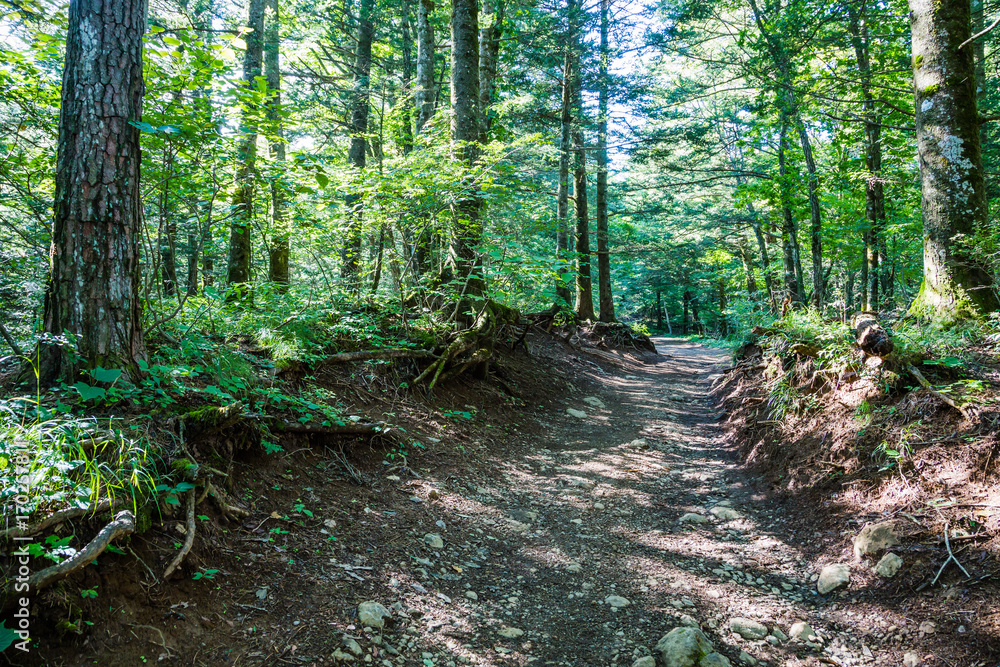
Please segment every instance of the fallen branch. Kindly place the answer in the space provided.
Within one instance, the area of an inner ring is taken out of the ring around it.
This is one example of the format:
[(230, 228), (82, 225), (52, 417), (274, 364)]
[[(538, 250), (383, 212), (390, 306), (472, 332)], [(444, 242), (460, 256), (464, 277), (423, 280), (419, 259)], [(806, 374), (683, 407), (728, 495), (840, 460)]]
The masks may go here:
[(195, 499), (194, 490), (192, 487), (187, 493), (187, 504), (186, 539), (180, 551), (164, 572), (162, 579), (167, 580), (170, 576), (182, 562), (192, 548), (196, 530), (195, 517)]
[(91, 514), (95, 514), (106, 511), (119, 509), (123, 505), (121, 501), (114, 502), (110, 500), (105, 500), (85, 508), (74, 507), (55, 512), (36, 524), (31, 525), (25, 528), (12, 528), (0, 532), (0, 539), (9, 540), (40, 533), (50, 527), (71, 519)]
[(4, 324), (0, 323), (0, 335), (7, 343), (18, 358), (23, 358), (24, 356), (22, 351), (3, 325)]
[(280, 432), (325, 435), (373, 435), (387, 429), (387, 425), (383, 422), (367, 423), (349, 423), (341, 425), (337, 424), (328, 426), (310, 425), (276, 419), (270, 419), (269, 427)]
[(325, 358), (320, 362), (321, 364), (334, 363), (343, 363), (376, 359), (421, 358), (428, 358), (434, 356), (432, 352), (426, 350), (416, 349), (402, 348), (398, 349), (370, 350), (364, 351), (340, 353), (329, 356)]
[(948, 522), (945, 522), (944, 527), (944, 537), (946, 549), (947, 549), (948, 557), (941, 566), (935, 577), (931, 582), (931, 585), (935, 584), (949, 562), (954, 561), (961, 571), (965, 574), (967, 578), (971, 578), (971, 576), (954, 555), (950, 547), (948, 531), (949, 526)]
[(920, 385), (948, 405), (959, 411), (966, 419), (970, 418), (969, 413), (952, 399), (946, 395), (934, 389), (930, 383), (914, 365), (908, 364), (907, 368), (911, 374), (915, 377)]
[[(28, 582), (30, 589), (35, 592), (46, 588), (57, 581), (69, 576), (94, 561), (107, 547), (114, 540), (121, 536), (133, 533), (135, 529), (135, 518), (132, 512), (128, 510), (123, 510), (116, 515), (113, 521), (108, 524), (81, 550), (63, 562), (30, 575)], [(5, 591), (9, 597), (12, 593), (14, 582), (11, 582)]]

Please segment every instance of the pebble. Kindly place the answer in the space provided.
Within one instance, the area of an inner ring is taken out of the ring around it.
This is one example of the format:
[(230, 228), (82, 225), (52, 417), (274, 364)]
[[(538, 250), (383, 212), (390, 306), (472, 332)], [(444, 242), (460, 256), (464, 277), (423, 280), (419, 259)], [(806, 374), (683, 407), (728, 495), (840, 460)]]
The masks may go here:
[(475, 601), (479, 599), (478, 594), (474, 591), (469, 590), (464, 593), (465, 597), (471, 600)]
[(817, 582), (817, 591), (821, 594), (826, 594), (841, 586), (848, 584), (850, 580), (850, 566), (846, 564), (835, 564), (826, 566), (820, 572)]
[(717, 505), (710, 510), (710, 513), (722, 521), (727, 522), (741, 518), (742, 515), (738, 512), (729, 507), (721, 506)]
[(520, 637), (524, 635), (524, 631), (520, 629), (513, 627), (507, 626), (503, 626), (498, 630), (498, 634), (503, 637), (512, 639)]
[(630, 605), (631, 603), (629, 599), (616, 595), (611, 595), (605, 598), (604, 602), (609, 605), (613, 608), (622, 608)]
[(809, 624), (800, 621), (793, 624), (789, 631), (789, 636), (794, 639), (798, 639), (802, 641), (809, 641), (810, 637), (815, 636), (815, 633)]
[(886, 553), (878, 562), (874, 567), (875, 573), (884, 578), (891, 578), (897, 574), (903, 563), (902, 558), (893, 553)]
[(705, 524), (709, 522), (709, 519), (705, 516), (701, 514), (695, 513), (687, 513), (680, 517), (679, 522), (682, 523), (690, 523)]
[(579, 419), (583, 419), (587, 418), (587, 414), (585, 412), (571, 408), (566, 410), (568, 415)]
[(429, 533), (424, 536), (424, 541), (430, 548), (435, 549), (441, 549), (445, 547), (444, 541), (440, 534), (434, 533)]
[(753, 620), (740, 617), (734, 617), (729, 621), (729, 626), (732, 631), (746, 639), (753, 640), (760, 640), (767, 636), (768, 632), (768, 628), (763, 624)]
[(384, 628), (386, 617), (391, 618), (391, 613), (384, 606), (377, 602), (373, 601), (366, 601), (358, 604), (358, 615), (359, 621), (362, 625), (379, 629)]

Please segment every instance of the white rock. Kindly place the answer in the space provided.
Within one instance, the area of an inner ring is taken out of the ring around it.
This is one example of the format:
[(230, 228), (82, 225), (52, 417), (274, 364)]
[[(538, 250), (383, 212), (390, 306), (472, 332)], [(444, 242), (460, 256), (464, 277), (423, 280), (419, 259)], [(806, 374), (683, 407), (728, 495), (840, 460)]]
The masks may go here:
[(744, 663), (752, 666), (757, 664), (757, 660), (745, 651), (741, 651), (739, 656), (739, 660)]
[(603, 503), (599, 502), (595, 502), (593, 506), (595, 508), (593, 509), (601, 510), (605, 509), (605, 505)]
[(657, 667), (655, 659), (651, 656), (646, 656), (637, 659), (632, 665), (632, 667)]
[(788, 640), (788, 636), (777, 627), (774, 627), (770, 634), (778, 640), (783, 642)]
[(893, 553), (886, 553), (873, 568), (876, 574), (885, 578), (891, 578), (897, 574), (903, 563), (902, 558)]
[(810, 637), (816, 634), (809, 624), (800, 621), (793, 624), (789, 631), (789, 636), (794, 639), (798, 639), (802, 641), (809, 641)]
[(932, 634), (936, 632), (937, 627), (935, 623), (930, 621), (923, 621), (919, 626), (918, 630), (922, 633), (928, 634)]
[(471, 600), (478, 600), (478, 594), (474, 591), (469, 590), (464, 593), (465, 597)]
[(730, 521), (738, 519), (743, 516), (738, 512), (729, 507), (718, 505), (710, 510), (711, 515), (712, 514), (722, 521)]
[(768, 633), (768, 629), (765, 625), (753, 620), (740, 617), (730, 619), (729, 626), (732, 631), (746, 639), (755, 640), (763, 639)]
[(569, 416), (571, 416), (579, 419), (583, 419), (587, 418), (587, 414), (585, 412), (571, 408), (566, 411)]
[(912, 652), (908, 652), (904, 654), (903, 661), (904, 667), (918, 667), (922, 662), (917, 654)]
[(659, 640), (653, 652), (660, 667), (730, 667), (730, 662), (723, 656), (714, 652), (714, 647), (703, 632), (697, 628), (685, 627), (679, 627), (672, 630)]
[(709, 522), (709, 519), (705, 516), (701, 514), (695, 513), (686, 513), (680, 517), (679, 522), (682, 523), (691, 523), (704, 524)]
[(359, 643), (353, 638), (345, 634), (342, 638), (342, 643), (346, 649), (356, 656), (362, 656), (363, 650)]
[(854, 552), (855, 558), (860, 560), (864, 556), (873, 554), (898, 544), (899, 540), (893, 529), (893, 524), (889, 522), (866, 525), (854, 539)]
[(511, 639), (518, 638), (524, 635), (524, 631), (520, 629), (512, 627), (507, 626), (503, 626), (498, 632), (500, 636)]
[(424, 536), (424, 541), (430, 548), (435, 549), (441, 549), (445, 547), (444, 541), (440, 534), (434, 533), (429, 533)]
[(584, 403), (596, 408), (601, 409), (605, 409), (605, 405), (602, 400), (593, 396), (589, 396), (582, 399)]
[(604, 602), (614, 608), (622, 608), (630, 605), (631, 603), (628, 599), (621, 596), (615, 595), (611, 595), (605, 598)]
[(826, 594), (841, 586), (848, 584), (850, 580), (850, 566), (846, 564), (835, 564), (826, 566), (821, 570), (817, 583), (817, 591), (821, 594)]
[(384, 606), (377, 602), (371, 601), (366, 601), (359, 604), (358, 609), (358, 615), (359, 621), (362, 625), (380, 629), (384, 628), (385, 623), (384, 618), (391, 618), (391, 614)]
[(579, 573), (582, 569), (582, 564), (573, 562), (567, 565), (567, 571), (571, 573)]

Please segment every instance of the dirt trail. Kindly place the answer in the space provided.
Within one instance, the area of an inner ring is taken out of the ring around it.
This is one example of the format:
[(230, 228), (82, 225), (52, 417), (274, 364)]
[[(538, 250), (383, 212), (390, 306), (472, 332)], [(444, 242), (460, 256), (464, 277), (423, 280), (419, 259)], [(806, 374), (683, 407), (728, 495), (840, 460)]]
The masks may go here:
[[(728, 360), (723, 354), (691, 343), (654, 339), (662, 355), (640, 362), (607, 363), (591, 355), (570, 355), (555, 346), (535, 348), (529, 367), (551, 367), (551, 392), (511, 413), (523, 424), (476, 431), (493, 442), (479, 449), (471, 430), (438, 446), (470, 445), (470, 457), (423, 455), (413, 470), (382, 464), (359, 471), (354, 487), (333, 479), (329, 453), (308, 451), (265, 468), (247, 466), (260, 490), (251, 519), (236, 533), (208, 535), (211, 544), (190, 567), (220, 569), (215, 582), (179, 581), (144, 596), (139, 588), (114, 614), (123, 624), (84, 640), (64, 664), (135, 664), (148, 661), (192, 665), (294, 665), (371, 664), (385, 667), (479, 665), (631, 666), (675, 626), (697, 626), (734, 665), (902, 664), (905, 652), (928, 665), (975, 665), (968, 655), (994, 656), (996, 637), (976, 635), (959, 599), (950, 618), (928, 618), (916, 597), (867, 595), (873, 580), (869, 567), (854, 565), (850, 586), (820, 597), (813, 578), (825, 564), (850, 561), (850, 532), (815, 509), (783, 505), (758, 490), (723, 442), (720, 416), (708, 400), (711, 381)], [(376, 602), (390, 615), (382, 629), (364, 626), (357, 607)], [(799, 620), (811, 626), (801, 640), (787, 639)], [(137, 569), (122, 579), (142, 579)]]

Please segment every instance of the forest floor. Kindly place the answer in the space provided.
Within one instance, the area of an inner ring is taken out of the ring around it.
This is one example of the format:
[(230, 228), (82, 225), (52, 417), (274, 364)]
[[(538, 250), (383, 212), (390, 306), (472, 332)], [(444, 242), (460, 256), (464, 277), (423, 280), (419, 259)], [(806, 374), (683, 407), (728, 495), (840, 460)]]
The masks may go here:
[[(743, 467), (709, 390), (729, 361), (723, 353), (676, 339), (654, 339), (661, 354), (628, 355), (574, 350), (552, 339), (532, 338), (530, 354), (503, 360), (502, 377), (517, 399), (489, 384), (461, 377), (434, 397), (356, 392), (356, 408), (374, 417), (389, 413), (428, 449), (403, 454), (390, 443), (285, 440), (285, 454), (238, 462), (232, 493), (252, 514), (238, 526), (207, 516), (180, 578), (164, 583), (153, 575), (172, 554), (176, 520), (132, 538), (132, 546), (152, 567), (108, 553), (76, 583), (99, 592), (99, 598), (77, 602), (92, 625), (81, 638), (44, 629), (33, 659), (44, 664), (315, 665), (500, 665), (631, 666), (675, 626), (699, 626), (732, 664), (994, 666), (1000, 661), (995, 554), (975, 564), (971, 583), (951, 564), (932, 587), (906, 577), (908, 563), (898, 580), (881, 579), (851, 554), (861, 521), (833, 495), (826, 499), (774, 492), (761, 474)], [(817, 594), (816, 578), (824, 565), (848, 564), (851, 583), (826, 595)], [(367, 601), (384, 606), (384, 628), (365, 627), (357, 611)], [(923, 555), (935, 569), (948, 556), (942, 547)], [(57, 611), (66, 588), (48, 594), (49, 609)], [(330, 382), (359, 386), (358, 378), (328, 377)]]

